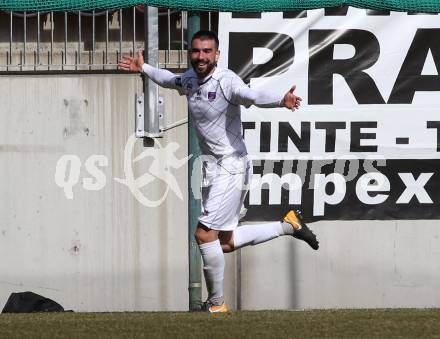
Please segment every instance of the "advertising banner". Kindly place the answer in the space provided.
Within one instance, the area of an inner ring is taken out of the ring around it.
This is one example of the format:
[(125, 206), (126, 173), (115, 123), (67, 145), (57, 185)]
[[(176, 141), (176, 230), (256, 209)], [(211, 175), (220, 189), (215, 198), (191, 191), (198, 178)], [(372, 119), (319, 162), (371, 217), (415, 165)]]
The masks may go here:
[(302, 98), (301, 108), (294, 112), (284, 109), (243, 108), (242, 113), (244, 139), (253, 162), (254, 173), (246, 203), (248, 209), (246, 220), (278, 220), (287, 210), (301, 207), (307, 220), (418, 219), (436, 219), (440, 217), (440, 16), (423, 14), (379, 11), (343, 7), (336, 9), (322, 9), (299, 12), (240, 14), (220, 13), (219, 30), (221, 58), (220, 66), (236, 71), (250, 87), (258, 90), (284, 93), (296, 84), (295, 94)]

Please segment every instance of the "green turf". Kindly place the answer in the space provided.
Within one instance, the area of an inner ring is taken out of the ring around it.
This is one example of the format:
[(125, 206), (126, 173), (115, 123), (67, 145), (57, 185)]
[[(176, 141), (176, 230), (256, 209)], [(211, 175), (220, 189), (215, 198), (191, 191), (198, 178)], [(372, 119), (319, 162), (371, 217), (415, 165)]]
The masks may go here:
[(203, 313), (168, 313), (164, 312), (146, 313), (79, 313), (25, 314), (0, 314), (0, 338), (104, 338), (162, 337), (175, 338), (284, 338), (288, 337), (301, 338), (418, 338), (440, 338), (440, 310), (424, 310), (404, 309), (402, 310), (336, 310), (235, 312), (229, 315), (213, 316)]

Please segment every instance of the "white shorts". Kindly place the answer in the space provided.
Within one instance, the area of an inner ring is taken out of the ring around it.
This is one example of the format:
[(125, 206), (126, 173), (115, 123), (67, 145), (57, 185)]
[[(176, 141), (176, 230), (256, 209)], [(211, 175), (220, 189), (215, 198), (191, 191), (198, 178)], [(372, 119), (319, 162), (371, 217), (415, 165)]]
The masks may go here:
[(243, 217), (246, 212), (244, 208), (244, 202), (248, 189), (250, 179), (252, 175), (252, 164), (246, 156), (241, 157), (237, 156), (230, 156), (217, 160), (203, 161), (202, 200), (202, 210), (198, 220), (202, 224), (208, 228), (221, 231), (232, 231), (237, 227), (239, 220)]

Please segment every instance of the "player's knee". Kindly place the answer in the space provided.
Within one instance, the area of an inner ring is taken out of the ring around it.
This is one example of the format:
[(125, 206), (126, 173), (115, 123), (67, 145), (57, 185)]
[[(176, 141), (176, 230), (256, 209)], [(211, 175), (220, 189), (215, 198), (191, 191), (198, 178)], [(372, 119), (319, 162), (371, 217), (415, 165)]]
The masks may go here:
[(199, 224), (194, 234), (194, 236), (198, 244), (201, 244), (206, 243), (211, 241), (211, 236), (209, 233), (209, 229), (208, 229), (204, 226), (200, 224)]
[(221, 243), (221, 246), (224, 253), (229, 253), (234, 251), (234, 246), (229, 243)]
[(223, 252), (226, 253), (232, 252), (234, 251), (233, 236), (233, 232), (229, 231), (224, 231), (226, 232), (220, 232), (219, 234), (219, 238), (222, 248)]

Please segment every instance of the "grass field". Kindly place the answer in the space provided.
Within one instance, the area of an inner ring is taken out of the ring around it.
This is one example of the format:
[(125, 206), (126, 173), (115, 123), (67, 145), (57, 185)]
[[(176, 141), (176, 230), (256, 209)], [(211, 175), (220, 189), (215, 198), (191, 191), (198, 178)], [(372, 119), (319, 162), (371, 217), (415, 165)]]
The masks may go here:
[(178, 338), (288, 338), (323, 338), (327, 337), (340, 338), (440, 338), (440, 310), (424, 310), (404, 309), (402, 310), (322, 310), (300, 311), (243, 311), (220, 316), (213, 316), (203, 313), (170, 313), (166, 312), (144, 313), (69, 313), (35, 314), (0, 314), (0, 338), (114, 338), (155, 337)]

